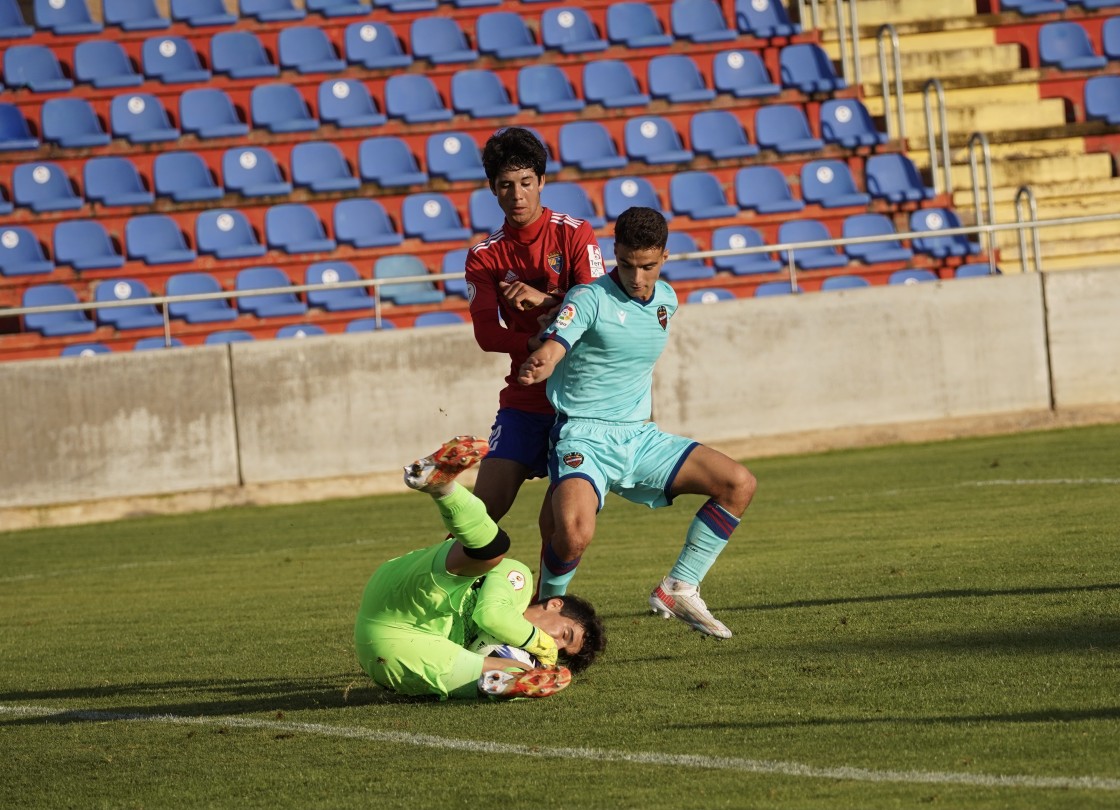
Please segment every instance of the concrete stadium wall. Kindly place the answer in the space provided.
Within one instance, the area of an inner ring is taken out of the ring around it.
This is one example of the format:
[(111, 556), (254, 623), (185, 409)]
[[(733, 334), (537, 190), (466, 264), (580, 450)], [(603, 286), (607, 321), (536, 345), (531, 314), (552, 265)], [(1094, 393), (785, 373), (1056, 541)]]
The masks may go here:
[[(396, 480), (401, 461), (457, 432), (487, 433), (508, 362), (504, 356), (479, 352), (468, 326), (407, 330), (79, 358), (0, 364), (0, 529), (49, 524), (40, 511), (104, 499), (133, 500), (179, 493), (239, 493), (289, 482), (324, 481), (319, 497), (355, 495), (348, 482), (368, 475)], [(674, 321), (673, 336), (654, 378), (655, 417), (662, 428), (714, 443), (830, 430), (1033, 412), (1088, 406), (1120, 406), (1120, 271), (1068, 271), (1045, 276), (1032, 274), (683, 306)], [(89, 512), (75, 512), (71, 522), (91, 519)]]

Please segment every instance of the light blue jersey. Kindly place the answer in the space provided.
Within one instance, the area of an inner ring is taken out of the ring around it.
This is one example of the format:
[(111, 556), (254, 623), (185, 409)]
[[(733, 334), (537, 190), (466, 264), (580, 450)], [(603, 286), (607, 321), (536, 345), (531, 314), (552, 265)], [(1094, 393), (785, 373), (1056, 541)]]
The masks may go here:
[(657, 280), (651, 300), (644, 302), (632, 298), (617, 281), (615, 271), (590, 284), (574, 286), (566, 295), (560, 313), (545, 334), (565, 346), (566, 352), (547, 382), (547, 396), (560, 417), (606, 420), (615, 423), (640, 422), (650, 419), (652, 404), (651, 392), (653, 369), (667, 342), (670, 321), (678, 306), (677, 294), (666, 281)]

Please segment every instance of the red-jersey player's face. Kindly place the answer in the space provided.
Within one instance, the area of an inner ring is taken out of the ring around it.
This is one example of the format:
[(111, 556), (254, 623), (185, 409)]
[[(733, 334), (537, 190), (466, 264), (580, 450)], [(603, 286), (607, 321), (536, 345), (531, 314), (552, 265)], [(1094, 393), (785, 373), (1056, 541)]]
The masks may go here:
[(538, 177), (532, 169), (525, 168), (505, 171), (498, 174), (495, 179), (493, 189), (500, 207), (509, 223), (516, 228), (524, 228), (536, 221), (542, 215), (541, 190), (544, 184), (544, 177)]

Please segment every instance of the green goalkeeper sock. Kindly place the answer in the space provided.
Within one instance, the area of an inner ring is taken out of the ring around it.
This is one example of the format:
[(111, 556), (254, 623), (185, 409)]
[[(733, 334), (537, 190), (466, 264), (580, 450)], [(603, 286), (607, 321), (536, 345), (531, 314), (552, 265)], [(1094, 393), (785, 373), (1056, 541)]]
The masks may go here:
[(457, 484), (449, 494), (435, 500), (440, 512), (443, 523), (447, 530), (466, 548), (481, 548), (493, 541), (499, 530), (497, 525), (488, 515), (484, 504), (471, 491)]

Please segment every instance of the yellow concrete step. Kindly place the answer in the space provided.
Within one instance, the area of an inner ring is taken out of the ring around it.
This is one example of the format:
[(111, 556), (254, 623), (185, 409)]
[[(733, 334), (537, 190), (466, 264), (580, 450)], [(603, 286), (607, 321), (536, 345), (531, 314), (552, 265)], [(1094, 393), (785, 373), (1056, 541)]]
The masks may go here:
[[(951, 135), (979, 132), (987, 133), (1047, 126), (1060, 127), (1065, 124), (1065, 105), (1061, 99), (1040, 99), (1032, 100), (996, 100), (966, 104), (946, 100), (945, 123)], [(919, 99), (917, 103), (904, 105), (906, 131), (909, 138), (924, 137), (927, 130), (925, 107)], [(931, 110), (934, 120), (934, 132), (940, 132), (941, 120), (935, 103), (931, 98)], [(879, 109), (871, 114), (882, 114), (881, 98), (876, 105)]]
[[(1099, 178), (1111, 176), (1111, 158), (1107, 155), (1072, 155), (1057, 157), (1023, 158), (992, 161), (992, 186), (1017, 186), (1034, 183), (1076, 182), (1083, 178)], [(952, 165), (951, 172), (954, 188), (971, 188), (970, 166), (966, 165)]]
[[(1049, 256), (1044, 248), (1041, 260), (1041, 265), (1043, 272), (1054, 272), (1067, 270), (1096, 269), (1112, 267), (1120, 267), (1120, 252), (1099, 252), (1065, 256)], [(1001, 257), (997, 265), (1006, 273), (1019, 272), (1020, 263), (1017, 259), (1009, 260)], [(1028, 257), (1028, 272), (1033, 271), (1033, 264)]]
[[(1120, 253), (1120, 236), (1100, 236), (1099, 237), (1055, 239), (1049, 241), (1041, 240), (1041, 255), (1043, 260), (1074, 257), (1082, 257), (1113, 253)], [(1000, 261), (1019, 263), (1020, 252), (1017, 238), (1000, 247)], [(1033, 254), (1029, 233), (1025, 254), (1029, 263)]]
[[(1044, 210), (1054, 210), (1067, 206), (1096, 213), (1120, 211), (1120, 177), (1106, 177), (1082, 180), (1075, 184), (1063, 182), (1055, 183), (1034, 183), (1030, 185), (1040, 212)], [(1002, 205), (1014, 212), (1014, 203), (1019, 187), (994, 188), (993, 195), (997, 208)], [(971, 205), (972, 199), (971, 188), (954, 189), (953, 202), (955, 206)]]
[[(976, 48), (996, 45), (996, 38), (992, 28), (976, 27), (962, 30), (934, 31), (901, 35), (899, 39), (899, 54), (903, 57), (907, 54), (912, 53), (955, 50), (963, 48)], [(822, 38), (821, 47), (834, 59), (839, 59), (839, 39), (834, 31), (826, 32)], [(878, 41), (876, 37), (861, 36), (858, 42), (861, 56), (873, 55), (877, 54)], [(845, 44), (850, 56), (852, 49), (852, 39), (846, 34)], [(890, 47), (888, 42), (884, 42), (888, 55), (890, 55)], [(861, 28), (863, 23), (861, 14)]]
[[(976, 12), (975, 0), (940, 0), (936, 3), (920, 0), (858, 0), (857, 21), (861, 28), (865, 26), (878, 26), (886, 23), (899, 24), (913, 22), (925, 22), (933, 20), (943, 20), (950, 22), (974, 16)], [(822, 28), (835, 28), (836, 22), (835, 4), (830, 2), (818, 3), (819, 11), (818, 20)], [(845, 8), (845, 25), (848, 21), (848, 12)], [(806, 4), (806, 17), (810, 14)]]
[[(1022, 66), (1019, 48), (1013, 44), (995, 45), (991, 41), (970, 46), (964, 45), (944, 49), (910, 50), (900, 47), (900, 60), (903, 80), (919, 78), (982, 77), (989, 73), (1017, 70)], [(880, 81), (878, 57), (873, 43), (867, 47), (860, 43), (860, 69), (864, 92), (874, 92)], [(825, 50), (834, 61), (840, 72), (839, 44), (826, 43)], [(849, 60), (853, 56), (849, 42)]]

